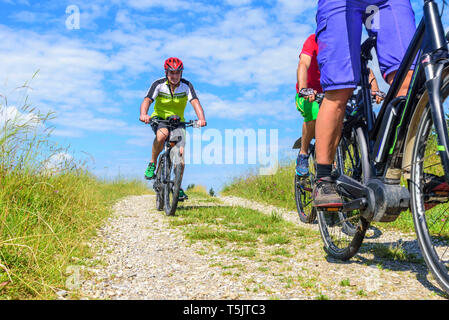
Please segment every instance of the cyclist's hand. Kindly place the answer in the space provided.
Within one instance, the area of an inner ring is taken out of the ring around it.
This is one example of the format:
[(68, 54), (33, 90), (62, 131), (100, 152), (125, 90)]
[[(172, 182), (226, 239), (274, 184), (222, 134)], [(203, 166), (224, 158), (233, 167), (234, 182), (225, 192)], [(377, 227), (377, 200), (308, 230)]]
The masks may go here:
[(310, 102), (311, 102), (315, 101), (316, 97), (317, 91), (310, 88), (304, 88), (300, 90), (299, 95), (305, 99), (306, 100)]
[(315, 90), (314, 89), (314, 94), (307, 96), (304, 98), (310, 102), (312, 102), (316, 100), (316, 96), (318, 92)]
[(374, 99), (375, 97), (376, 104), (380, 104), (384, 99), (382, 95), (380, 95), (378, 91), (372, 91), (371, 93), (373, 97)]
[(148, 115), (141, 115), (139, 120), (144, 123), (147, 124), (149, 124), (151, 120), (151, 117)]
[(198, 128), (205, 127), (207, 126), (207, 122), (204, 120), (198, 120), (197, 122), (197, 126)]

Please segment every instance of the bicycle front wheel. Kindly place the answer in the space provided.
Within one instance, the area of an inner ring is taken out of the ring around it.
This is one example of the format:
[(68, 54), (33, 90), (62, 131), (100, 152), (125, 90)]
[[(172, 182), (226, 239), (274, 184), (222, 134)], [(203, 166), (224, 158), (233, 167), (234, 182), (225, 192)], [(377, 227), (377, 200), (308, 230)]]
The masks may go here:
[(177, 209), (179, 194), (183, 172), (183, 168), (178, 161), (166, 161), (165, 163), (167, 167), (166, 172), (167, 172), (166, 181), (167, 179), (164, 189), (164, 198), (165, 212), (167, 216), (174, 216)]
[[(331, 256), (340, 260), (348, 260), (354, 256), (358, 251), (365, 237), (366, 232), (369, 227), (369, 222), (361, 216), (361, 212), (358, 209), (351, 212), (337, 212), (322, 210), (318, 210), (318, 216), (319, 228), (326, 252)], [(363, 128), (353, 129), (349, 135), (343, 135), (338, 147), (335, 164), (335, 170), (362, 182), (369, 176), (370, 170), (365, 138)]]
[[(422, 254), (436, 281), (449, 294), (449, 185), (445, 178), (445, 172), (438, 151), (437, 137), (431, 114), (431, 108), (428, 104), (424, 111), (419, 124), (413, 151), (410, 187), (413, 218), (418, 241)], [(445, 76), (441, 90), (443, 101), (444, 113), (448, 123), (449, 103), (449, 75)]]
[(156, 208), (159, 212), (164, 210), (164, 188), (162, 182), (162, 175), (165, 159), (161, 157), (161, 163), (158, 167), (156, 174), (156, 179), (154, 184), (154, 188), (156, 192)]
[(295, 173), (295, 198), (297, 210), (300, 219), (303, 223), (312, 224), (316, 219), (316, 210), (313, 206), (312, 189), (315, 182), (316, 171), (315, 160), (314, 146), (310, 144), (309, 151), (309, 175), (306, 177), (300, 177)]

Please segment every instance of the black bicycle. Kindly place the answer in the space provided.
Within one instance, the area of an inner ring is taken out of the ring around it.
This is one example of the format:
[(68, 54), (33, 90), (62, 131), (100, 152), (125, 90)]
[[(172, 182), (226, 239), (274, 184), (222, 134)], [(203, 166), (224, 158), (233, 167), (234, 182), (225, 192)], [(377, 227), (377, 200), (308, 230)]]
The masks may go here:
[[(449, 35), (445, 36), (443, 27), (436, 2), (432, 0), (424, 0), (424, 16), (418, 27), (390, 89), (377, 116), (373, 112), (368, 85), (368, 72), (367, 63), (371, 50), (376, 44), (376, 38), (367, 39), (362, 48), (362, 101), (360, 116), (354, 120), (352, 131), (355, 136), (361, 159), (363, 180), (358, 181), (345, 174), (341, 174), (337, 179), (337, 191), (346, 201), (340, 210), (344, 212), (358, 212), (350, 218), (358, 225), (356, 234), (348, 238), (341, 230), (338, 235), (327, 232), (336, 224), (325, 219), (331, 214), (327, 208), (320, 209), (318, 215), (321, 233), (327, 251), (330, 255), (345, 260), (349, 259), (357, 253), (364, 238), (370, 222), (391, 222), (396, 220), (401, 213), (411, 208), (418, 242), (427, 265), (442, 289), (449, 293), (449, 137), (448, 133), (449, 60), (448, 43)], [(416, 57), (418, 58), (407, 97), (397, 97), (400, 88)]]
[(173, 116), (164, 121), (156, 118), (152, 118), (150, 124), (166, 124), (169, 134), (169, 138), (166, 139), (164, 146), (164, 150), (159, 157), (155, 180), (153, 187), (156, 193), (156, 206), (158, 211), (165, 211), (167, 216), (174, 216), (177, 209), (184, 168), (183, 159), (181, 156), (179, 151), (175, 147), (182, 137), (178, 136), (173, 136), (173, 131), (178, 128), (183, 127), (198, 127), (197, 121), (182, 122), (178, 116)]
[[(346, 109), (342, 137), (337, 149), (337, 154), (334, 163), (333, 177), (342, 174), (350, 176), (358, 181), (362, 181), (363, 175), (362, 164), (357, 140), (352, 128), (354, 120), (358, 117), (359, 107), (362, 104), (360, 90), (359, 94), (353, 95), (349, 100)], [(305, 223), (314, 223), (317, 216), (316, 208), (313, 207), (313, 200), (312, 193), (316, 175), (315, 145), (312, 142), (309, 147), (309, 175), (305, 176), (301, 176), (295, 175), (295, 197), (298, 215), (301, 221)], [(354, 235), (356, 231), (356, 225), (353, 225), (349, 217), (350, 213), (337, 210), (339, 221), (343, 221), (341, 224), (343, 232), (348, 235)], [(299, 153), (301, 152), (302, 138), (299, 138), (294, 144), (293, 149), (299, 149)], [(318, 103), (322, 103), (325, 94), (318, 94), (316, 100)], [(384, 92), (376, 92), (371, 98), (375, 100), (376, 96), (385, 97)], [(299, 96), (306, 96), (310, 94), (306, 92), (300, 92)], [(331, 214), (328, 219), (334, 219), (336, 214)]]

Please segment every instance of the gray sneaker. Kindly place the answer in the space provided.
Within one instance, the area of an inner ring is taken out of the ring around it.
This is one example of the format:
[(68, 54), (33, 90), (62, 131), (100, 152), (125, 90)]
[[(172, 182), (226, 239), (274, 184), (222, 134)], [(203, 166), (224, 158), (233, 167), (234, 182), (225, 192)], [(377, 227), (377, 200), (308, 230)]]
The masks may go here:
[(313, 196), (314, 200), (313, 205), (314, 207), (331, 208), (338, 208), (343, 206), (343, 201), (341, 197), (337, 193), (335, 181), (330, 177), (325, 177), (318, 180), (314, 188), (313, 192)]

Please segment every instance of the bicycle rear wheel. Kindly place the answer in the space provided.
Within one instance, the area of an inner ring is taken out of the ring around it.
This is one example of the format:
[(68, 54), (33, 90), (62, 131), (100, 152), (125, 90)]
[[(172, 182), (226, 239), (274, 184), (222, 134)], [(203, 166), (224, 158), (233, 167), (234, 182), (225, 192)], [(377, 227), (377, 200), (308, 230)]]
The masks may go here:
[[(449, 293), (449, 185), (445, 178), (444, 169), (438, 151), (438, 146), (436, 133), (432, 118), (430, 105), (427, 105), (419, 124), (413, 151), (411, 179), (410, 184), (412, 211), (418, 241), (422, 254), (435, 279), (445, 292)], [(443, 79), (441, 91), (446, 122), (449, 122), (449, 74)]]
[(177, 209), (179, 194), (183, 172), (183, 168), (181, 166), (178, 161), (168, 161), (168, 164), (166, 161), (165, 163), (167, 167), (167, 182), (164, 187), (164, 198), (165, 212), (167, 216), (174, 216)]
[(315, 162), (314, 147), (312, 144), (309, 149), (309, 176), (305, 177), (300, 177), (295, 173), (295, 198), (297, 210), (300, 219), (303, 223), (312, 224), (316, 219), (316, 210), (313, 206), (312, 189), (315, 182), (316, 171)]
[[(339, 212), (323, 210), (318, 210), (318, 216), (319, 228), (326, 252), (331, 256), (340, 260), (348, 260), (354, 256), (358, 251), (365, 237), (366, 232), (369, 227), (369, 222), (361, 216), (361, 212), (358, 209), (351, 212)], [(336, 159), (336, 172), (343, 172), (347, 175), (361, 181), (369, 176), (370, 170), (365, 138), (363, 130), (361, 127), (353, 129), (350, 135), (343, 135), (338, 147)], [(359, 174), (358, 178), (356, 174)]]

